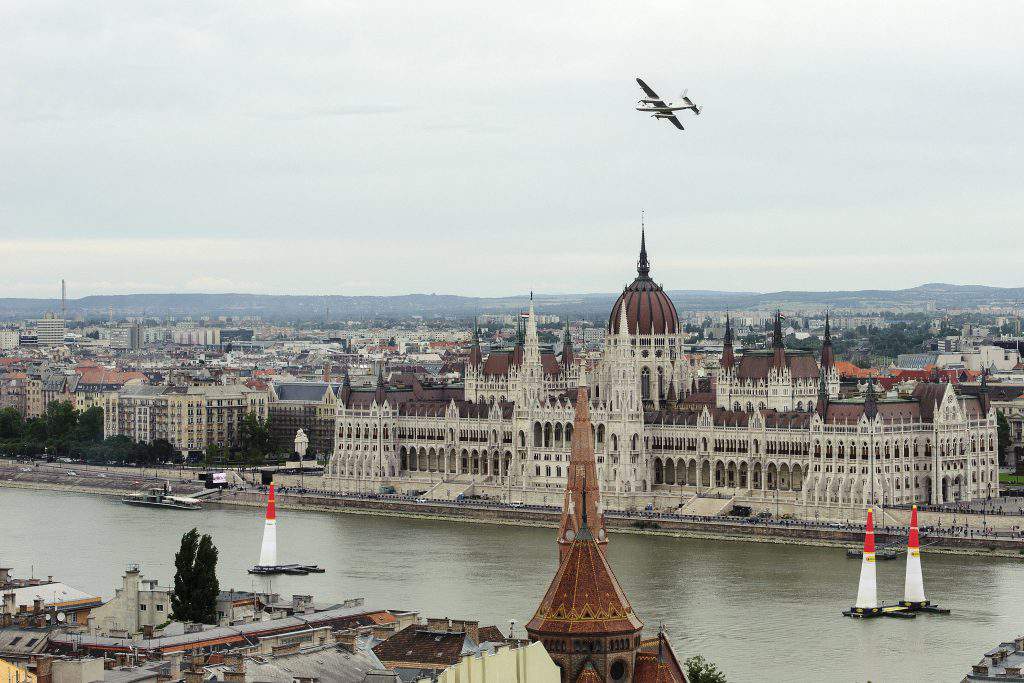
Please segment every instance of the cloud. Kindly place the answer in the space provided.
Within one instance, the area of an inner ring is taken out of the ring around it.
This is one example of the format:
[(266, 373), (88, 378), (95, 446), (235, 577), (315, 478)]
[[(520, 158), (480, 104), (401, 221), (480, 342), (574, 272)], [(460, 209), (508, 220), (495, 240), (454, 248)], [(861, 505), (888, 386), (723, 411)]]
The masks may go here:
[[(656, 277), (670, 288), (769, 290), (790, 288), (893, 287), (935, 280), (1017, 285), (1024, 173), (1020, 126), (1023, 3), (995, 0), (979, 11), (968, 3), (888, 2), (684, 3), (657, 0), (638, 10), (610, 1), (555, 6), (536, 0), (487, 8), (462, 0), (437, 5), (398, 2), (219, 5), (172, 3), (157, 7), (121, 0), (90, 7), (63, 0), (7, 0), (0, 10), (0, 249), (0, 294), (31, 291), (48, 296), (62, 275), (84, 287), (182, 290), (203, 283), (263, 291), (454, 292), (500, 294), (519, 291), (615, 291), (631, 276), (640, 208), (646, 209)], [(686, 118), (685, 133), (634, 111), (637, 74), (670, 97), (685, 87), (706, 111)]]

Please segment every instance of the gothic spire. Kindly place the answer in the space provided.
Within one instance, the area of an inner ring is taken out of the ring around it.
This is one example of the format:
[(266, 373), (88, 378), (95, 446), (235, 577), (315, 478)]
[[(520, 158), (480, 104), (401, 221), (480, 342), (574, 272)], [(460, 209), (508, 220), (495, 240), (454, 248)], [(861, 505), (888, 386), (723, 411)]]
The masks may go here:
[(817, 403), (817, 411), (823, 419), (825, 418), (829, 397), (825, 371), (823, 367), (819, 372), (819, 379)]
[(343, 371), (343, 378), (340, 393), (340, 397), (343, 404), (347, 406), (352, 391), (351, 386), (351, 382), (348, 367), (346, 364)]
[(559, 560), (563, 559), (585, 525), (601, 549), (605, 548), (607, 541), (604, 518), (600, 508), (600, 498), (594, 449), (592, 425), (589, 412), (589, 392), (583, 380), (578, 389), (563, 509), (557, 541), (559, 545)]
[(777, 310), (774, 320), (773, 329), (773, 338), (772, 347), (774, 351), (773, 356), (773, 366), (777, 369), (781, 370), (786, 366), (786, 362), (781, 319), (782, 321), (781, 311)]
[(564, 331), (561, 358), (563, 367), (569, 368), (575, 361), (569, 323), (569, 322), (567, 319)]
[(831, 340), (829, 314), (826, 312), (825, 326), (820, 361), (820, 372), (823, 374), (830, 371), (834, 364), (834, 354)]
[(735, 359), (733, 345), (733, 335), (731, 327), (731, 322), (729, 314), (727, 313), (721, 365), (724, 368), (730, 368), (734, 365)]
[(474, 321), (473, 341), (469, 355), (468, 362), (468, 366), (479, 366), (482, 362), (482, 353), (480, 347), (480, 337), (478, 324)]
[(877, 411), (878, 407), (877, 402), (877, 394), (875, 390), (874, 374), (869, 376), (867, 390), (865, 395), (864, 408), (865, 415), (872, 420), (877, 416)]
[(649, 277), (650, 269), (650, 264), (648, 259), (645, 241), (645, 229), (642, 218), (641, 245), (637, 271), (640, 277)]

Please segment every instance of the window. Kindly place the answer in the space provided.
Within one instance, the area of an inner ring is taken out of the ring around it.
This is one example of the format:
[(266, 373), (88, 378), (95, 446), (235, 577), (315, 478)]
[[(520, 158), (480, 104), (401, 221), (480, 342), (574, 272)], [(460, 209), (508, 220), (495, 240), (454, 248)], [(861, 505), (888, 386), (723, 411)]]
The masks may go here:
[(156, 611), (160, 612), (164, 611), (164, 605), (162, 604), (157, 604), (156, 607)]
[(625, 665), (623, 661), (617, 660), (611, 665), (610, 674), (613, 680), (617, 681), (622, 680), (625, 676)]
[(141, 612), (142, 611), (146, 611), (147, 607), (145, 604), (140, 604), (139, 608)]

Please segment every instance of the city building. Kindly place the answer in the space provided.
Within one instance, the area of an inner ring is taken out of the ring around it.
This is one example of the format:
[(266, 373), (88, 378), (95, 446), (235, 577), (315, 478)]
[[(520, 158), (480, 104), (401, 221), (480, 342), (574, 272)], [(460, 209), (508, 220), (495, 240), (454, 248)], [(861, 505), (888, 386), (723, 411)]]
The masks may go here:
[(592, 367), (574, 353), (570, 338), (558, 357), (539, 343), (533, 305), (511, 348), (494, 348), (485, 358), (475, 340), (467, 359), (464, 384), (419, 390), (389, 385), (380, 373), (375, 387), (343, 387), (339, 393), (334, 452), (325, 474), (327, 485), (340, 490), (413, 492), (431, 498), (450, 498), (471, 493), (511, 502), (550, 504), (565, 485), (572, 431), (573, 391), (585, 377), (591, 389), (598, 483), (607, 506), (618, 509), (641, 507), (678, 508), (699, 495), (711, 494), (756, 509), (844, 518), (873, 503), (947, 502), (984, 498), (998, 492), (994, 410), (986, 398), (957, 394), (949, 383), (919, 382), (912, 396), (891, 399), (866, 388), (860, 396), (842, 397), (828, 330), (820, 357), (785, 348), (780, 315), (774, 315), (772, 347), (735, 352), (729, 329), (720, 359), (710, 371), (710, 392), (698, 382), (704, 360), (684, 353), (683, 335), (673, 301), (653, 280), (643, 237), (636, 277), (613, 305), (605, 331), (603, 349)]
[(270, 384), (269, 391), (268, 414), (273, 446), (277, 452), (290, 452), (298, 429), (302, 429), (309, 440), (308, 453), (320, 456), (328, 456), (334, 451), (334, 435), (339, 393), (342, 387), (342, 383), (282, 382)]
[(1012, 641), (1002, 643), (997, 647), (985, 653), (980, 662), (972, 667), (970, 672), (962, 679), (962, 683), (973, 681), (1024, 681), (1024, 636), (1016, 638)]
[(64, 319), (48, 313), (44, 318), (27, 321), (26, 326), (34, 331), (36, 338), (36, 343), (40, 346), (50, 346), (63, 345), (65, 341), (66, 327)]
[(560, 671), (542, 645), (535, 642), (528, 645), (516, 647), (501, 647), (493, 651), (465, 657), (443, 671), (437, 677), (437, 683), (560, 683)]
[(157, 439), (167, 440), (175, 449), (183, 454), (203, 452), (211, 445), (232, 449), (240, 444), (241, 428), (245, 415), (251, 413), (263, 421), (268, 415), (268, 393), (241, 385), (184, 386), (166, 386), (134, 385), (106, 394), (104, 405), (104, 436), (126, 436), (137, 442), (149, 443)]

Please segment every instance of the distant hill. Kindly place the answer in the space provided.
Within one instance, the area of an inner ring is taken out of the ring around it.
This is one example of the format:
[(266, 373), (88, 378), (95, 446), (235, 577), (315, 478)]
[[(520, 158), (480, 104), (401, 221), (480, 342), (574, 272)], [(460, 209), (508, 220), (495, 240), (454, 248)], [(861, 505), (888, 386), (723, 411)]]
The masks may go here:
[[(522, 310), (529, 304), (527, 295), (490, 298), (429, 294), (412, 294), (395, 296), (273, 295), (230, 293), (169, 293), (159, 294), (98, 295), (67, 300), (68, 317), (106, 318), (111, 310), (115, 316), (234, 316), (257, 315), (269, 320), (322, 320), (328, 312), (332, 321), (383, 317), (406, 318), (419, 315), (428, 318), (454, 317), (461, 318), (488, 313), (508, 313)], [(669, 290), (669, 294), (680, 311), (740, 309), (847, 307), (871, 309), (880, 306), (904, 305), (924, 308), (929, 303), (938, 308), (975, 306), (985, 304), (1015, 304), (1024, 301), (1024, 287), (1014, 288), (929, 283), (909, 289), (895, 290), (740, 292), (696, 290)], [(607, 315), (618, 293), (590, 293), (586, 294), (535, 295), (538, 311), (569, 317), (600, 319)], [(15, 320), (40, 316), (57, 308), (59, 303), (52, 299), (0, 298), (0, 319)]]

